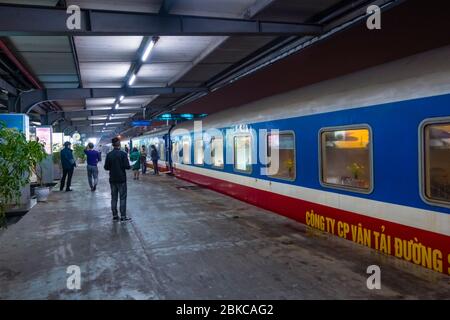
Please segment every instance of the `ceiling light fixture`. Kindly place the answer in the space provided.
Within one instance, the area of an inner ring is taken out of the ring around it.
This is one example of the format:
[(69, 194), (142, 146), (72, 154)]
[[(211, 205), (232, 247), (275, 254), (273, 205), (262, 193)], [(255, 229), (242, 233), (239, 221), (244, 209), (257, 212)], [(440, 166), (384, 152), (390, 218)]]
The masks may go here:
[(121, 95), (119, 99), (119, 102), (122, 102), (125, 97), (123, 96), (125, 95)]
[(153, 49), (155, 44), (155, 40), (151, 40), (147, 45), (147, 46), (142, 56), (142, 62), (145, 62), (148, 58), (150, 54)]
[(116, 109), (120, 108), (119, 107), (119, 103), (116, 103), (115, 108)]
[(128, 82), (128, 85), (131, 86), (133, 85), (136, 79), (136, 75), (134, 73), (130, 78)]

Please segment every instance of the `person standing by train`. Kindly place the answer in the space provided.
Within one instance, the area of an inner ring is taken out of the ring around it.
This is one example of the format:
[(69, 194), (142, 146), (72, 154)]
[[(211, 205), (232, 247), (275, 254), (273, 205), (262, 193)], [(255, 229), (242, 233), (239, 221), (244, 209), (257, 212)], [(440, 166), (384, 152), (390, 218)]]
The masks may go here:
[(65, 184), (66, 180), (66, 176), (67, 178), (66, 192), (72, 191), (71, 186), (72, 174), (73, 176), (74, 168), (76, 167), (76, 163), (74, 158), (72, 149), (70, 149), (71, 144), (68, 140), (64, 144), (64, 148), (60, 153), (61, 163), (63, 171), (63, 175), (61, 180), (60, 183), (60, 191), (63, 191)]
[(154, 171), (154, 175), (158, 175), (159, 173), (158, 165), (159, 155), (157, 150), (156, 149), (155, 145), (151, 145), (151, 158), (153, 165)]
[(97, 164), (101, 161), (101, 157), (100, 153), (96, 150), (94, 150), (94, 144), (90, 141), (84, 151), (87, 157), (87, 168), (88, 182), (91, 189), (91, 191), (95, 191), (98, 183), (98, 169)]
[(133, 163), (132, 168), (134, 175), (134, 180), (139, 180), (139, 172), (141, 165), (140, 158), (140, 154), (137, 148), (135, 147), (134, 146), (130, 155), (130, 161)]
[(145, 145), (144, 144), (141, 148), (140, 159), (142, 171), (143, 176), (144, 175), (146, 174), (147, 166), (147, 154)]
[(109, 171), (111, 192), (111, 206), (113, 217), (113, 221), (118, 221), (119, 219), (117, 208), (118, 198), (120, 194), (120, 210), (121, 216), (120, 220), (123, 222), (131, 220), (131, 218), (127, 217), (126, 210), (127, 192), (126, 173), (131, 167), (126, 153), (120, 150), (120, 139), (116, 137), (112, 139), (112, 145), (114, 149), (108, 153), (105, 160), (104, 169)]

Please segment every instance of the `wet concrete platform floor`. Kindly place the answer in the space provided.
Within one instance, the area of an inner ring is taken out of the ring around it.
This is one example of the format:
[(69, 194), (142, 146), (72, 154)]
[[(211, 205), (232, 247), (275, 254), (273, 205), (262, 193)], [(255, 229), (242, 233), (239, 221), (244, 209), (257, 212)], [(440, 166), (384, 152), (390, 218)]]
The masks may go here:
[[(166, 175), (141, 177), (140, 181), (133, 181), (130, 173), (128, 181), (128, 212), (133, 221), (129, 223), (113, 223), (110, 211), (110, 192), (106, 173), (100, 168), (100, 182), (97, 192), (91, 192), (87, 184), (85, 168), (80, 167), (75, 170), (72, 193), (60, 192), (54, 189), (47, 203), (40, 203), (18, 222), (0, 233), (0, 299), (418, 299), (450, 299), (450, 277), (386, 256), (348, 241), (310, 229), (299, 223), (206, 189), (193, 187), (190, 183)], [(381, 267), (381, 290), (368, 290), (366, 268), (373, 263)], [(67, 289), (67, 268), (72, 265), (79, 266), (81, 271), (81, 290)]]

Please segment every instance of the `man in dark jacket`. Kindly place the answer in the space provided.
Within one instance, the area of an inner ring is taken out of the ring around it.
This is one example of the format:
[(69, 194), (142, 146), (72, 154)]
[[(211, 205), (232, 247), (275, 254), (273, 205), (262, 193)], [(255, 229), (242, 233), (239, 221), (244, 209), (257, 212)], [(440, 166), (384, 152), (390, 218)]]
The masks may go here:
[(117, 207), (118, 197), (120, 194), (120, 206), (121, 220), (122, 222), (132, 220), (126, 216), (127, 185), (126, 182), (126, 170), (131, 169), (127, 154), (123, 151), (120, 150), (120, 142), (119, 138), (113, 138), (112, 140), (113, 150), (107, 154), (104, 166), (105, 170), (109, 171), (111, 192), (111, 206), (113, 217), (113, 221), (118, 221), (119, 219)]
[(70, 187), (73, 173), (76, 166), (75, 160), (73, 156), (73, 152), (70, 148), (71, 143), (67, 141), (64, 144), (64, 148), (60, 153), (62, 167), (63, 171), (63, 175), (60, 184), (60, 191), (63, 191), (66, 179), (67, 176), (67, 179), (66, 192), (71, 191), (73, 190)]
[(158, 175), (159, 174), (159, 170), (158, 165), (159, 155), (157, 150), (155, 146), (156, 145), (151, 145), (151, 158), (153, 165), (154, 171), (154, 175)]

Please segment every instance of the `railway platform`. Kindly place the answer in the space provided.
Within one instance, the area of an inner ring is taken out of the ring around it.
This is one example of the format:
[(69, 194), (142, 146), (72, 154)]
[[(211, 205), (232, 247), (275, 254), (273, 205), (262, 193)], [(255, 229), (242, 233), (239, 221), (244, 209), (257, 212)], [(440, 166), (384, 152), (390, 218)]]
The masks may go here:
[[(99, 187), (96, 192), (91, 192), (87, 183), (86, 168), (78, 167), (75, 171), (71, 192), (53, 191), (47, 203), (38, 203), (23, 218), (0, 233), (0, 299), (447, 299), (450, 295), (448, 276), (421, 268), (392, 257), (388, 257), (360, 245), (309, 228), (297, 222), (165, 174), (159, 176), (147, 175), (136, 181), (128, 175), (128, 213), (133, 221), (126, 223), (113, 223), (110, 208), (110, 191), (106, 172), (101, 167)], [(371, 265), (378, 265), (381, 270), (381, 289), (369, 290), (367, 286), (367, 268)], [(80, 267), (80, 288), (73, 290), (67, 287), (69, 266)]]

